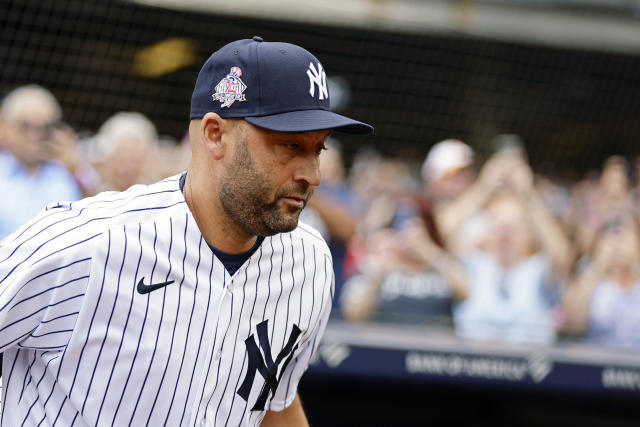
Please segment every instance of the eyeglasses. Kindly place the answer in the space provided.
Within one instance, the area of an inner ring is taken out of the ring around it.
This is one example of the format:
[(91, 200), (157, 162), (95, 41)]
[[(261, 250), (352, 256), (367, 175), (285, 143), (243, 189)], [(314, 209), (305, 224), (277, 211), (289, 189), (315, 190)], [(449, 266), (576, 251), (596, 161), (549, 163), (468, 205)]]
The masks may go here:
[(54, 121), (44, 124), (35, 123), (27, 121), (22, 120), (15, 122), (22, 132), (26, 133), (30, 133), (37, 134), (41, 139), (48, 140), (52, 137), (53, 130), (60, 125), (60, 121)]

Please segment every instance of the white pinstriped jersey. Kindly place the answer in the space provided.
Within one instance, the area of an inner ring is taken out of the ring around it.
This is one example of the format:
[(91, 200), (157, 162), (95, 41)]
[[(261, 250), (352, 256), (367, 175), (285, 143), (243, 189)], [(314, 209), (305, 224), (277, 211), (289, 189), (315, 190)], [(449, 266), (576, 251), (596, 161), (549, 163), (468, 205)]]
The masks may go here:
[[(122, 193), (109, 192), (76, 202), (52, 205), (0, 244), (0, 351), (4, 352), (2, 426), (222, 426), (259, 425), (267, 409), (280, 410), (292, 403), (298, 384), (326, 324), (333, 294), (333, 274), (329, 249), (316, 231), (301, 223), (293, 232), (268, 237), (232, 277), (206, 244), (185, 202), (176, 176), (149, 186), (135, 186)], [(161, 287), (145, 293), (156, 283)]]

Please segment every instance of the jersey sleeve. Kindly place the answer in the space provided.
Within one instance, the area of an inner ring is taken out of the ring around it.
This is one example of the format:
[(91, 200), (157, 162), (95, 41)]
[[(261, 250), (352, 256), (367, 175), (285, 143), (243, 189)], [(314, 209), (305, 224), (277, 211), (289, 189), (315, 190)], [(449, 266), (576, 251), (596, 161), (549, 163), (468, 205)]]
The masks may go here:
[(273, 411), (282, 411), (292, 403), (296, 396), (298, 384), (302, 376), (307, 369), (310, 361), (313, 357), (319, 345), (328, 321), (331, 309), (335, 286), (335, 279), (331, 262), (328, 262), (327, 273), (325, 277), (325, 285), (323, 288), (322, 306), (313, 331), (304, 342), (298, 354), (287, 367), (282, 376), (275, 394), (268, 406), (267, 409)]
[(37, 218), (0, 242), (0, 352), (13, 348), (27, 348), (47, 350), (65, 347), (69, 340), (88, 283), (94, 242), (99, 234), (92, 235), (80, 235), (55, 226), (55, 214), (44, 210)]

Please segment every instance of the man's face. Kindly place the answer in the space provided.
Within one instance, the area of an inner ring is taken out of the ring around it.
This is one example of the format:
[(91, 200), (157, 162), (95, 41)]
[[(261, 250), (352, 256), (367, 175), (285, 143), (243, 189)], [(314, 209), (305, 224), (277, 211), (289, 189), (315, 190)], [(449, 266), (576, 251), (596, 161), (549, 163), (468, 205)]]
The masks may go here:
[(13, 111), (7, 112), (3, 115), (3, 131), (2, 136), (3, 142), (16, 158), (29, 168), (35, 167), (43, 161), (49, 158), (51, 154), (49, 144), (52, 137), (52, 131), (57, 119), (52, 107), (35, 96), (25, 96), (21, 103), (15, 107)]
[(534, 242), (531, 228), (526, 218), (526, 213), (521, 205), (515, 196), (505, 196), (491, 202), (487, 209), (487, 215), (490, 223), (490, 227), (487, 233), (487, 249), (493, 253), (500, 261), (502, 264), (509, 265), (528, 255), (532, 248)]
[(154, 162), (152, 150), (150, 150), (148, 141), (134, 137), (124, 137), (120, 139), (115, 139), (111, 141), (117, 147), (101, 165), (100, 172), (115, 190), (122, 191), (137, 183), (145, 183), (141, 181), (146, 159)]
[(239, 122), (235, 131), (235, 141), (229, 162), (221, 179), (219, 189), (219, 196), (222, 207), (232, 220), (250, 234), (267, 236), (282, 232), (289, 232), (296, 228), (299, 215), (311, 196), (314, 188), (320, 183), (319, 158), (329, 131), (316, 131), (301, 133), (287, 133), (264, 130), (244, 122)]
[(454, 201), (468, 189), (475, 180), (475, 175), (471, 167), (466, 167), (448, 173), (441, 177), (431, 181), (427, 181), (425, 188), (436, 201), (447, 203)]

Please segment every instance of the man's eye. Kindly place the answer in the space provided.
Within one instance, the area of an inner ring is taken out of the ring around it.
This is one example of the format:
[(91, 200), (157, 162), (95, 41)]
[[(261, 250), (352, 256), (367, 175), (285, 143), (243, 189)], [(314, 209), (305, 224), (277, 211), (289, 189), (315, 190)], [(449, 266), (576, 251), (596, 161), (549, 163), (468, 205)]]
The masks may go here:
[(295, 143), (288, 143), (284, 145), (287, 146), (285, 147), (291, 150), (297, 150), (300, 146), (299, 144)]
[(327, 149), (325, 146), (321, 146), (316, 149), (316, 154), (319, 155), (321, 154), (321, 152)]

